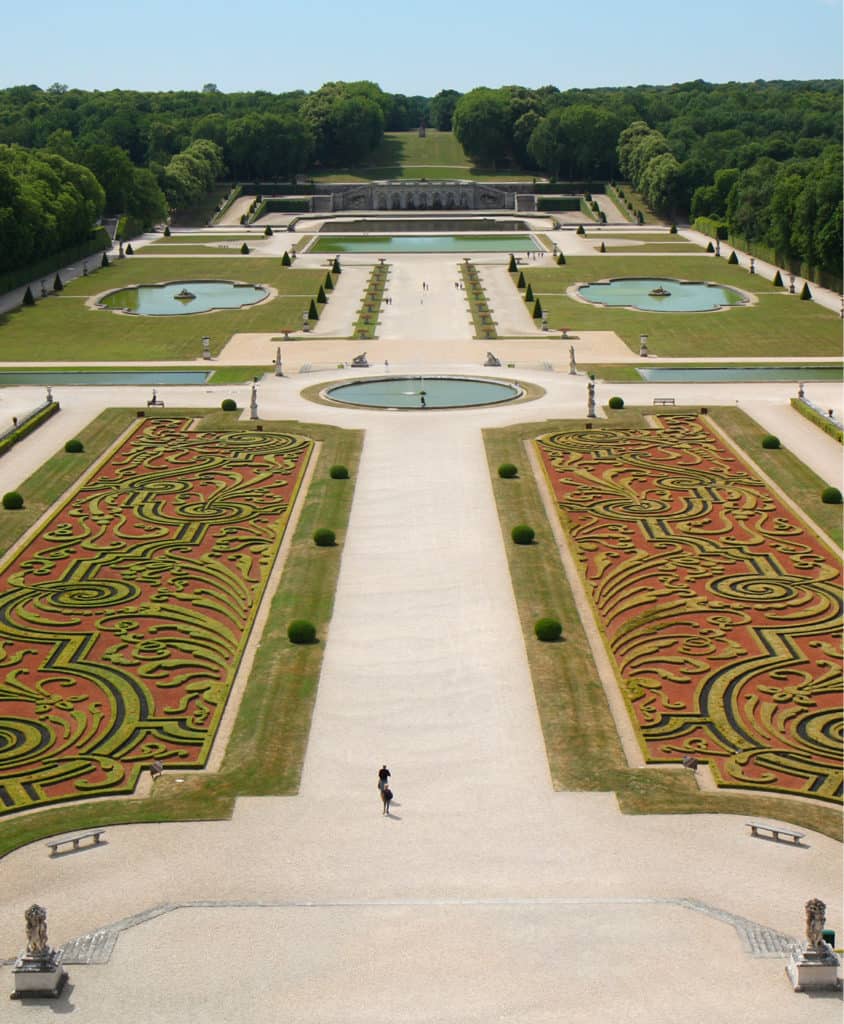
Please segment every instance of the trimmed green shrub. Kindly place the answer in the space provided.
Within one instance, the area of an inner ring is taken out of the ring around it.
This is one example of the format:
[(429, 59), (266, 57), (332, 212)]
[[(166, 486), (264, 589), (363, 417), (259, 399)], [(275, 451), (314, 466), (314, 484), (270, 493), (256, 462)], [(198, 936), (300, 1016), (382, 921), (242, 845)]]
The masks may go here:
[(678, 229), (676, 224), (672, 223), (670, 227), (669, 232), (671, 234), (676, 234), (678, 233)]
[(311, 299), (308, 314), (308, 319), (315, 321), (319, 319), (319, 316), (317, 308), (316, 303), (313, 299)]
[(231, 398), (225, 398), (221, 403), (221, 409), (224, 411), (237, 411), (237, 404), (235, 400)]
[(502, 463), (498, 469), (498, 474), (501, 479), (512, 479), (518, 477), (518, 469), (513, 463)]
[(240, 253), (246, 255), (244, 254), (249, 254), (250, 250), (248, 244), (244, 241), (240, 248)]
[(803, 286), (800, 293), (800, 299), (805, 301), (812, 299), (812, 294), (809, 287), (808, 283), (804, 282)]
[(3, 508), (9, 510), (17, 510), (23, 508), (24, 504), (23, 496), (19, 492), (13, 491), (4, 494), (2, 500)]
[(535, 635), (540, 641), (547, 642), (555, 642), (561, 640), (563, 629), (562, 625), (558, 620), (548, 617), (544, 617), (536, 621), (534, 628)]
[(517, 280), (517, 286), (520, 290), (525, 288), (526, 284), (524, 276), (524, 272), (520, 271), (519, 276)]
[(84, 446), (82, 441), (77, 438), (67, 440), (64, 446), (64, 451), (68, 453), (80, 453), (84, 451)]
[(534, 306), (532, 315), (533, 319), (541, 319), (543, 314), (541, 304), (539, 299), (536, 299)]
[(169, 225), (165, 226), (163, 234), (166, 238), (171, 236), (171, 231)]
[(566, 265), (566, 259), (563, 253), (559, 252), (557, 259), (557, 265)]
[(134, 251), (133, 247), (131, 243), (128, 243), (125, 248), (125, 254), (128, 255), (133, 255)]
[(54, 279), (53, 286), (53, 290), (57, 292), (64, 290), (64, 286), (59, 273), (57, 272)]
[(341, 274), (341, 268), (340, 263), (339, 256), (335, 256), (332, 271), (335, 274)]
[(781, 446), (780, 439), (774, 435), (767, 434), (763, 438), (761, 444), (763, 449), (772, 450), (779, 449)]
[(104, 268), (110, 266), (109, 261), (107, 253), (103, 251), (101, 262), (101, 267)]
[(644, 224), (644, 217), (641, 211), (637, 211), (636, 213), (637, 221), (638, 224)]
[(511, 533), (511, 537), (514, 542), (519, 545), (529, 545), (534, 542), (535, 534), (534, 529), (527, 525), (521, 524), (512, 528)]
[(525, 294), (524, 299), (526, 303), (534, 302), (534, 295), (531, 284), (528, 282)]
[(778, 269), (771, 283), (776, 287), (783, 287), (783, 282), (781, 274)]
[(324, 304), (328, 301), (326, 295), (323, 285), (320, 285), (317, 295), (317, 302)]
[(830, 486), (824, 489), (821, 494), (821, 499), (824, 504), (842, 504), (842, 493), (838, 488)]
[(335, 546), (336, 542), (335, 532), (327, 528), (318, 528), (313, 535), (313, 539), (316, 546), (325, 547)]
[(706, 252), (710, 253), (714, 253), (716, 251), (712, 242), (708, 242), (706, 248)]
[(581, 223), (576, 230), (576, 234), (581, 236), (585, 236), (586, 232), (584, 227)]
[(315, 642), (316, 638), (316, 628), (312, 623), (306, 620), (294, 620), (288, 624), (287, 634), (289, 641), (294, 644), (311, 644)]
[(31, 307), (35, 306), (35, 299), (30, 286), (27, 286), (24, 294), (22, 300), (22, 305)]
[(513, 273), (517, 272), (517, 266), (514, 254), (511, 253), (509, 259), (508, 272)]
[(324, 285), (326, 292), (334, 289), (332, 278), (330, 272), (327, 272), (326, 275)]
[(271, 227), (272, 226), (267, 225), (265, 228), (264, 233), (265, 237), (269, 237), (273, 235), (273, 231)]
[(281, 262), (282, 266), (286, 267), (290, 267), (292, 262), (287, 250), (285, 250), (283, 254)]
[(623, 399), (619, 396), (614, 396), (609, 399), (608, 404), (609, 408), (617, 410), (624, 408), (624, 403)]
[(349, 473), (346, 466), (337, 464), (331, 466), (329, 473), (330, 479), (348, 479)]
[(739, 261), (735, 251), (732, 251), (726, 263), (733, 265), (738, 265)]
[(602, 253), (606, 253), (606, 247), (605, 242), (601, 241), (600, 247), (599, 251)]

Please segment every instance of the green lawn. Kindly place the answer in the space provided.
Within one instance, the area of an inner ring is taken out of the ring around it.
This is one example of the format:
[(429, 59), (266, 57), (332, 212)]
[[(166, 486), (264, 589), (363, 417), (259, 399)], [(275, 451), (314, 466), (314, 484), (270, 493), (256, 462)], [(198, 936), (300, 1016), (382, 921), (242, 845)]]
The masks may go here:
[[(303, 314), (325, 280), (325, 271), (282, 267), (280, 260), (237, 256), (231, 257), (165, 260), (128, 258), (68, 284), (63, 292), (38, 302), (34, 308), (22, 308), (0, 317), (0, 361), (85, 361), (178, 360), (195, 359), (199, 353), (199, 338), (209, 335), (213, 354), (217, 354), (235, 332), (279, 332), (282, 328), (299, 329)], [(132, 284), (150, 284), (176, 280), (212, 280), (218, 279), (270, 285), (279, 291), (277, 299), (243, 309), (167, 317), (140, 317), (87, 308), (86, 297)]]
[[(638, 352), (640, 334), (647, 334), (652, 355), (693, 359), (705, 357), (777, 357), (808, 356), (841, 358), (841, 320), (836, 314), (812, 302), (803, 301), (742, 268), (707, 255), (644, 258), (598, 255), (591, 257), (567, 256), (567, 264), (553, 268), (522, 268), (554, 331), (565, 327), (575, 334), (580, 330), (614, 330), (634, 352)], [(717, 312), (699, 313), (652, 313), (594, 306), (568, 298), (564, 293), (570, 285), (611, 278), (644, 276), (704, 280), (731, 285), (759, 296), (759, 304)]]
[[(228, 818), (237, 795), (289, 795), (297, 792), (323, 654), (323, 642), (296, 647), (287, 640), (286, 625), (294, 618), (307, 618), (316, 625), (319, 639), (324, 638), (332, 612), (337, 577), (362, 443), (362, 433), (314, 424), (262, 421), (264, 431), (282, 430), (305, 435), (321, 442), (313, 479), (305, 496), (281, 584), (271, 604), (270, 612), (227, 747), (221, 770), (216, 775), (203, 772), (185, 773), (181, 784), (166, 776), (156, 784), (149, 799), (100, 799), (0, 820), (0, 858), (11, 850), (54, 834), (107, 824)], [(107, 410), (81, 434), (87, 448), (82, 456), (59, 452), (20, 487), (28, 506), (20, 512), (0, 514), (0, 541), (5, 551), (34, 521), (37, 511), (46, 509), (111, 445), (134, 418), (132, 410)], [(211, 411), (201, 423), (201, 429), (238, 429), (237, 415)], [(336, 548), (317, 548), (311, 539), (316, 526), (334, 529), (338, 540)], [(351, 475), (347, 481), (330, 480), (327, 469), (334, 464), (347, 465)], [(195, 419), (198, 410), (184, 410), (182, 414)], [(168, 409), (163, 415), (178, 415), (180, 411)]]
[(389, 179), (418, 179), (425, 178), (433, 180), (457, 179), (502, 180), (534, 180), (532, 175), (488, 168), (479, 168), (472, 165), (453, 133), (427, 129), (425, 138), (420, 138), (417, 131), (385, 133), (382, 143), (373, 153), (368, 164), (350, 169), (332, 169), (313, 176), (317, 182), (350, 182)]
[[(526, 457), (524, 442), (541, 434), (580, 427), (582, 423), (548, 421), (484, 431), (489, 466), (519, 614), (521, 620), (552, 780), (558, 790), (614, 791), (624, 813), (728, 813), (770, 817), (810, 828), (840, 839), (842, 818), (840, 810), (794, 799), (699, 791), (693, 776), (682, 768), (629, 770), (566, 574), (562, 567), (537, 484)], [(532, 629), (538, 617), (553, 615), (564, 624), (564, 640), (559, 643), (538, 643)], [(720, 425), (737, 429), (739, 444), (750, 437), (752, 459), (758, 458), (753, 428), (739, 411), (730, 422), (718, 412)], [(611, 426), (642, 426), (644, 410), (630, 408), (609, 413)], [(510, 543), (510, 530), (516, 523), (528, 523), (536, 529), (535, 544), (521, 547)], [(804, 481), (785, 473), (780, 481), (791, 496), (801, 497)], [(504, 462), (513, 462), (519, 469), (518, 479), (500, 480), (496, 468)]]

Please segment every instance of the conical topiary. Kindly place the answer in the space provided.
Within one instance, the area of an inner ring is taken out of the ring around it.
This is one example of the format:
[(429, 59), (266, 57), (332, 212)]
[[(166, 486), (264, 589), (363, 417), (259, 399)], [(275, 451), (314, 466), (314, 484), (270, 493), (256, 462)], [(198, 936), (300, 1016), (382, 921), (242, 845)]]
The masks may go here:
[(606, 247), (605, 242), (602, 241), (600, 245), (600, 250), (598, 250), (602, 253), (606, 253)]
[(779, 270), (777, 270), (773, 279), (772, 284), (776, 287), (783, 287), (783, 282), (781, 274)]
[(519, 276), (517, 282), (517, 288), (521, 289), (525, 288), (525, 284), (526, 284), (523, 272), (519, 271)]
[(320, 285), (317, 296), (317, 301), (322, 304), (325, 304), (327, 301), (326, 293), (322, 285)]
[(287, 267), (291, 267), (291, 259), (287, 250), (285, 250), (283, 254), (281, 262), (282, 266)]
[(533, 312), (533, 319), (542, 319), (542, 309), (541, 304), (539, 298), (535, 302)]
[(727, 261), (730, 265), (738, 265), (739, 261), (735, 251), (732, 251)]
[(335, 256), (332, 271), (335, 274), (341, 274), (341, 268), (339, 258), (338, 256)]
[(264, 231), (264, 235), (268, 237), (273, 235), (273, 231), (271, 227), (272, 226), (267, 225)]
[(249, 254), (250, 250), (248, 244), (244, 241), (241, 246), (240, 250), (241, 254)]
[(171, 235), (170, 227), (166, 225), (163, 233), (165, 237), (170, 237)]
[(566, 259), (563, 253), (559, 252), (557, 259), (557, 265), (566, 265)]
[(508, 272), (513, 273), (517, 272), (517, 266), (514, 254), (510, 254), (508, 268)]
[(804, 282), (803, 286), (800, 293), (800, 300), (812, 300), (812, 294), (810, 290), (807, 282)]
[(534, 295), (531, 284), (528, 283), (525, 294), (525, 302), (529, 303), (534, 301)]
[(109, 261), (107, 253), (104, 251), (102, 255), (101, 263), (101, 267), (105, 268), (109, 266)]
[(59, 273), (57, 272), (54, 279), (53, 286), (53, 290), (58, 292), (63, 290), (64, 286)]
[(134, 251), (132, 246), (131, 243), (128, 243), (125, 249), (126, 256), (127, 255), (133, 255)]
[(30, 306), (30, 307), (35, 305), (35, 299), (30, 286), (27, 287), (23, 296), (22, 303), (23, 306)]
[(326, 291), (333, 290), (334, 287), (331, 275), (330, 273), (326, 273), (326, 279), (325, 277), (324, 287)]
[(711, 241), (707, 243), (706, 252), (710, 253), (714, 253), (715, 251), (714, 247)]
[(310, 304), (308, 315), (308, 319), (316, 321), (319, 317), (317, 308), (316, 303), (312, 298)]

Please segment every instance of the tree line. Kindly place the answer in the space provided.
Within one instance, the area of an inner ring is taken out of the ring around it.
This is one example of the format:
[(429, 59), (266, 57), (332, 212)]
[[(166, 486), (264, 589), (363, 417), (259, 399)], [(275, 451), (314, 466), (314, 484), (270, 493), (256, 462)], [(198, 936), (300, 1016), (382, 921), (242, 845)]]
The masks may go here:
[[(670, 218), (706, 216), (722, 220), (736, 233), (776, 248), (780, 253), (840, 272), (842, 98), (840, 81), (713, 83), (698, 81), (674, 85), (560, 90), (554, 86), (478, 88), (464, 94), (446, 88), (432, 98), (386, 93), (373, 82), (328, 82), (315, 91), (223, 93), (211, 82), (196, 92), (81, 91), (57, 83), (44, 90), (30, 84), (0, 91), (0, 179), (0, 241), (7, 240), (8, 223), (35, 204), (44, 214), (37, 244), (41, 255), (71, 229), (49, 226), (56, 215), (79, 228), (80, 211), (68, 199), (73, 189), (63, 186), (67, 217), (46, 198), (50, 175), (69, 175), (55, 157), (91, 173), (103, 192), (84, 199), (97, 213), (127, 213), (143, 226), (163, 220), (169, 208), (191, 206), (215, 180), (284, 181), (321, 168), (347, 168), (368, 161), (387, 131), (410, 130), (422, 123), (456, 135), (469, 159), (481, 168), (532, 172), (556, 180), (596, 181), (628, 178), (656, 211)], [(1, 259), (19, 264), (27, 248), (13, 230)]]

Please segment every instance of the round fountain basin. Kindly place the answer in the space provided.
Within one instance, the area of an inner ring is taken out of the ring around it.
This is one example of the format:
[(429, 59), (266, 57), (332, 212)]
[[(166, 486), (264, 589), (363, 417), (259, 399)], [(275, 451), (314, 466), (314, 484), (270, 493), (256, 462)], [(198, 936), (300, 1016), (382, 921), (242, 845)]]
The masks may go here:
[(515, 383), (467, 378), (449, 377), (392, 376), (343, 383), (330, 387), (324, 392), (324, 397), (340, 403), (373, 408), (396, 409), (428, 409), (457, 408), (496, 404), (517, 399), (525, 393)]
[(108, 293), (99, 300), (98, 305), (116, 311), (147, 316), (160, 316), (183, 315), (207, 312), (212, 310), (231, 309), (253, 305), (267, 298), (269, 291), (263, 286), (237, 284), (230, 281), (181, 281), (158, 285), (135, 286)]
[(650, 312), (704, 312), (744, 304), (748, 301), (743, 294), (732, 288), (706, 282), (694, 282), (671, 279), (636, 278), (624, 278), (601, 282), (596, 282), (581, 286), (576, 290), (579, 297), (591, 303), (612, 307), (624, 307)]

